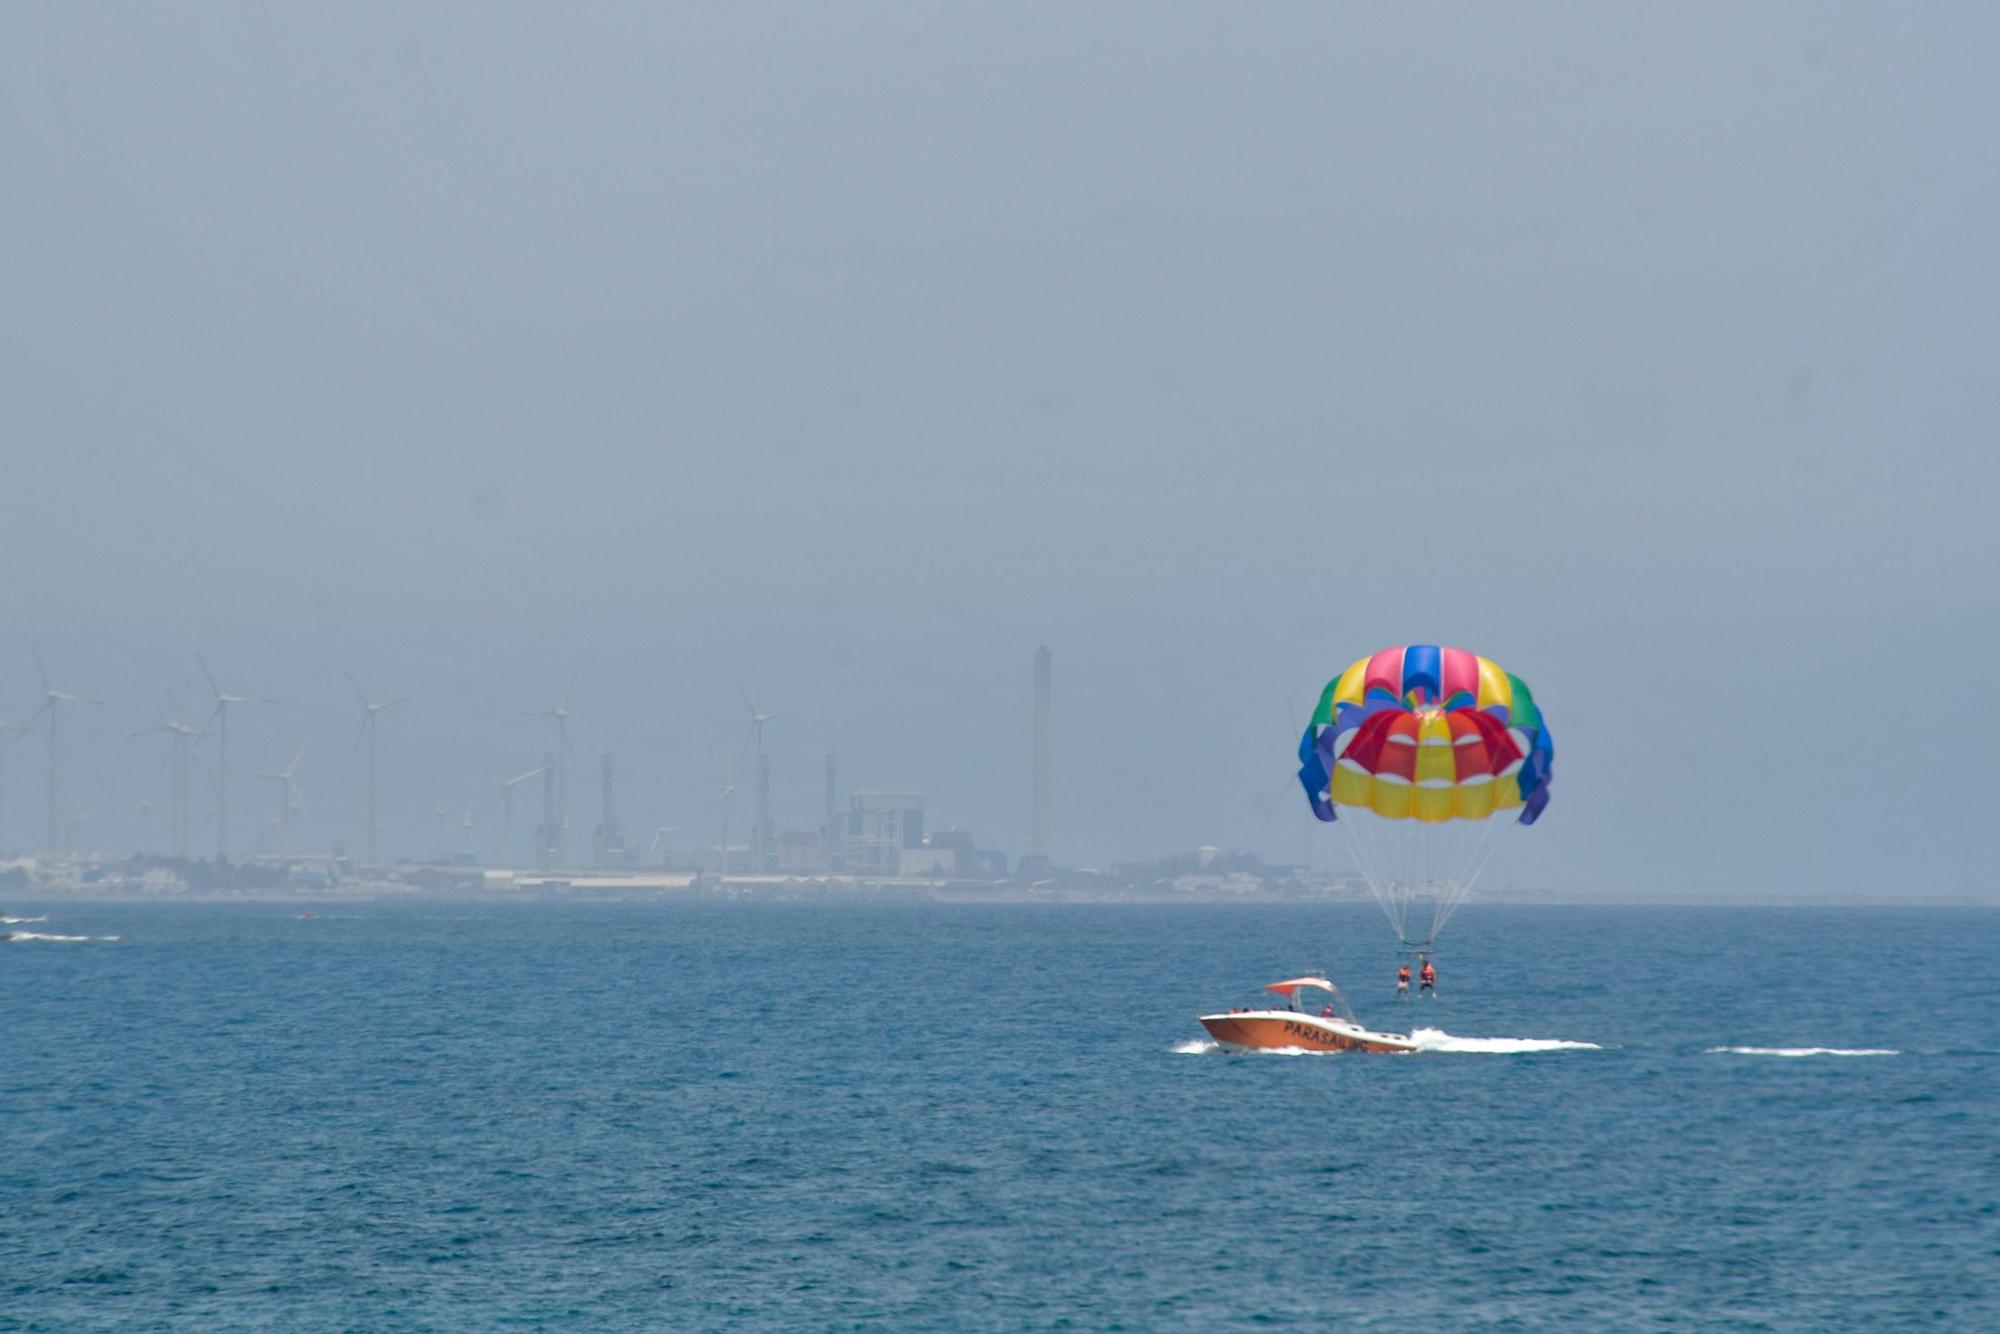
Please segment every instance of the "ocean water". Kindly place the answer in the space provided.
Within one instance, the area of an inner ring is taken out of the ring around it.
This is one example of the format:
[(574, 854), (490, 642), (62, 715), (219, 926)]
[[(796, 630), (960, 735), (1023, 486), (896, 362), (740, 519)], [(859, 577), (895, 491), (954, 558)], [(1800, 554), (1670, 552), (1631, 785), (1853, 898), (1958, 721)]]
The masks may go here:
[[(1387, 927), (1364, 907), (819, 906), (745, 903), (430, 905), (316, 905), (312, 921), (281, 905), (9, 905), (46, 939), (0, 943), (0, 1328), (1218, 1328), (2000, 1328), (2000, 911), (1689, 909), (1467, 907), (1439, 952), (1442, 999), (1413, 1009), (1393, 1002)], [(1195, 1014), (1246, 1002), (1263, 980), (1323, 967), (1375, 1028), (1425, 1027), (1438, 1050), (1410, 1056), (1230, 1055), (1204, 1043)]]

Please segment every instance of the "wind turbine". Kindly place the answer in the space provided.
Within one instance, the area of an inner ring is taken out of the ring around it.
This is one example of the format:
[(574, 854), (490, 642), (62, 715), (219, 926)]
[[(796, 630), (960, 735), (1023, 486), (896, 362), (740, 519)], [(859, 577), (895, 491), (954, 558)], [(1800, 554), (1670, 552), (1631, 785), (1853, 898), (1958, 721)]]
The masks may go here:
[(752, 846), (754, 871), (764, 871), (771, 840), (769, 825), (769, 775), (763, 740), (763, 729), (766, 724), (794, 711), (789, 709), (773, 713), (760, 713), (740, 680), (738, 684), (749, 716), (749, 729), (745, 739), (745, 753), (750, 747), (753, 737), (758, 760), (757, 814)]
[(476, 863), (475, 851), (473, 845), (473, 829), (472, 806), (468, 804), (461, 824), (462, 842), (461, 852), (466, 865), (472, 865)]
[(716, 797), (722, 806), (722, 829), (720, 851), (720, 874), (725, 876), (729, 873), (731, 852), (729, 839), (733, 798), (736, 789), (734, 781), (734, 763), (726, 756), (726, 778)]
[(523, 716), (550, 717), (555, 721), (559, 742), (555, 755), (555, 775), (557, 791), (556, 832), (556, 856), (559, 864), (567, 865), (567, 836), (570, 820), (566, 789), (567, 758), (575, 753), (567, 731), (568, 702), (576, 680), (574, 672), (557, 705), (552, 710), (532, 711)]
[(364, 736), (368, 744), (368, 775), (366, 849), (367, 865), (374, 866), (377, 862), (376, 718), (380, 713), (405, 701), (405, 696), (379, 703), (373, 702), (361, 689), (350, 674), (343, 671), (343, 675), (359, 699), (364, 710), (354, 748), (358, 751)]
[(136, 737), (165, 733), (171, 736), (169, 758), (172, 769), (173, 794), (170, 815), (173, 855), (184, 860), (188, 854), (188, 811), (190, 784), (189, 769), (194, 741), (201, 735), (199, 731), (186, 725), (182, 718), (183, 705), (169, 690), (167, 696), (170, 707), (169, 720), (160, 726), (132, 733)]
[(260, 773), (254, 776), (278, 783), (279, 813), (277, 823), (277, 855), (282, 856), (289, 854), (289, 817), (292, 809), (302, 809), (303, 795), (293, 777), (303, 754), (302, 747), (282, 772)]
[(48, 852), (58, 852), (63, 824), (59, 800), (59, 717), (61, 704), (75, 702), (102, 704), (102, 699), (84, 699), (55, 689), (51, 686), (39, 650), (31, 648), (44, 692), (43, 703), (28, 720), (26, 726), (30, 728), (46, 712), (49, 721), (48, 782), (48, 801), (46, 843)]
[(503, 843), (500, 861), (503, 867), (512, 867), (512, 832), (513, 824), (511, 802), (512, 793), (515, 787), (526, 780), (539, 776), (546, 772), (547, 766), (541, 766), (510, 779), (501, 780), (500, 785), (503, 802)]
[[(197, 659), (216, 698), (216, 705), (208, 721), (217, 724), (218, 752), (217, 793), (217, 832), (216, 855), (218, 863), (227, 862), (227, 719), (230, 705), (246, 703), (275, 703), (275, 699), (228, 695), (221, 691), (204, 657), (198, 653)], [(201, 731), (208, 731), (206, 723)]]

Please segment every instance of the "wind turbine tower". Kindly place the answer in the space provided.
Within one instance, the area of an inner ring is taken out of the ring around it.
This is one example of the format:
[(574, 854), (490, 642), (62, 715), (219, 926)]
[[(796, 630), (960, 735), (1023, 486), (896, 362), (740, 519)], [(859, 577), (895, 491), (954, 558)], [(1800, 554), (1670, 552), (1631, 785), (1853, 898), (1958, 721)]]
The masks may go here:
[(543, 770), (543, 819), (538, 828), (537, 865), (544, 870), (551, 869), (558, 836), (555, 826), (557, 817), (556, 778), (558, 772), (555, 754), (545, 754)]
[(768, 869), (774, 840), (770, 827), (769, 795), (769, 767), (764, 745), (764, 728), (766, 724), (791, 713), (789, 709), (769, 714), (759, 713), (744, 686), (739, 682), (739, 690), (743, 697), (749, 717), (749, 732), (746, 736), (746, 749), (754, 741), (758, 764), (756, 821), (751, 842), (752, 872), (761, 872)]
[(342, 673), (360, 701), (364, 711), (355, 743), (358, 750), (364, 737), (368, 747), (368, 773), (366, 819), (366, 857), (368, 866), (378, 865), (377, 840), (377, 765), (376, 722), (379, 714), (405, 701), (405, 696), (378, 703), (373, 701), (361, 689), (349, 673)]
[[(548, 817), (543, 841), (545, 848), (552, 846), (556, 864), (567, 865), (567, 832), (569, 821), (566, 780), (567, 758), (575, 752), (567, 731), (567, 705), (575, 683), (575, 673), (555, 708), (543, 711), (534, 711), (524, 716), (550, 717), (554, 720), (558, 736), (558, 744), (553, 758), (554, 780), (554, 812)], [(547, 867), (550, 863), (544, 859), (543, 866)]]
[(1047, 856), (1051, 814), (1052, 788), (1051, 776), (1052, 758), (1051, 713), (1051, 654), (1047, 646), (1038, 646), (1034, 660), (1033, 772), (1033, 796), (1031, 838), (1031, 850), (1035, 856)]
[(730, 829), (735, 790), (733, 760), (726, 755), (726, 778), (717, 795), (722, 807), (722, 826), (719, 853), (720, 874), (725, 876), (731, 871)]
[(169, 690), (170, 717), (166, 723), (158, 727), (130, 734), (135, 737), (165, 733), (171, 737), (169, 759), (172, 770), (172, 798), (170, 810), (171, 844), (172, 855), (185, 860), (188, 856), (189, 826), (190, 769), (193, 743), (201, 736), (197, 730), (186, 725), (182, 718), (183, 704)]
[(216, 859), (219, 863), (227, 861), (227, 822), (228, 800), (227, 773), (227, 722), (230, 705), (246, 703), (276, 703), (273, 699), (261, 697), (245, 697), (226, 694), (221, 691), (204, 657), (197, 653), (197, 658), (216, 698), (216, 705), (209, 721), (217, 725), (218, 750)]
[(527, 772), (510, 779), (501, 780), (500, 786), (503, 802), (503, 837), (500, 864), (504, 869), (514, 867), (512, 836), (513, 819), (511, 802), (513, 789), (526, 780), (546, 773), (545, 766)]
[(61, 704), (75, 702), (102, 704), (101, 699), (81, 700), (76, 696), (55, 690), (51, 685), (38, 650), (31, 649), (44, 692), (43, 703), (28, 720), (28, 728), (46, 712), (49, 720), (48, 775), (46, 849), (53, 853), (62, 849), (64, 821), (61, 816), (59, 770), (59, 717)]
[(282, 857), (290, 853), (289, 835), (291, 810), (302, 808), (302, 793), (293, 777), (304, 752), (302, 747), (283, 771), (260, 773), (255, 776), (277, 782), (278, 806), (275, 852)]

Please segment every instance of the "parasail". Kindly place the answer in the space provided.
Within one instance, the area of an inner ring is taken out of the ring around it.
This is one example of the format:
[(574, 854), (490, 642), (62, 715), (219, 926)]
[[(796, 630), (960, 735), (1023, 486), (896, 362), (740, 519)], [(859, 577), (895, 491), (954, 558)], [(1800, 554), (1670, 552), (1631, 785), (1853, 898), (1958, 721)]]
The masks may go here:
[(1327, 685), (1299, 744), (1299, 779), (1318, 819), (1343, 823), (1356, 864), (1406, 947), (1426, 949), (1474, 887), (1500, 827), (1533, 825), (1547, 806), (1554, 754), (1549, 729), (1526, 683), (1490, 660), (1451, 646), (1411, 645), (1389, 648), (1358, 660)]

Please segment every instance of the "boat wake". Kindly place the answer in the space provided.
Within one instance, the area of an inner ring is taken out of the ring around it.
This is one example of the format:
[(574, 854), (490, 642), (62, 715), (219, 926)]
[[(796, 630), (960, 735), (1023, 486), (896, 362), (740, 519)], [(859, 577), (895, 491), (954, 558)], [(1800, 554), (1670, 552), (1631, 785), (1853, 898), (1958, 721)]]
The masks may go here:
[(1600, 1044), (1556, 1039), (1459, 1037), (1434, 1028), (1419, 1028), (1412, 1031), (1411, 1038), (1422, 1052), (1459, 1053), (1511, 1054), (1561, 1050), (1601, 1050)]
[(1172, 1049), (1175, 1054), (1198, 1055), (1214, 1051), (1219, 1049), (1219, 1044), (1213, 1040), (1199, 1039), (1192, 1039), (1175, 1044)]
[(1842, 1049), (1823, 1047), (1754, 1047), (1733, 1046), (1707, 1048), (1703, 1054), (1723, 1054), (1783, 1057), (1791, 1058), (1815, 1056), (1892, 1056), (1901, 1054), (1899, 1049)]
[(0, 925), (15, 925), (47, 922), (47, 916), (19, 917), (0, 915)]
[(115, 942), (121, 938), (114, 936), (91, 937), (87, 936), (37, 933), (34, 932), (11, 932), (4, 939), (14, 942), (42, 941), (46, 942), (79, 943), (92, 941)]

